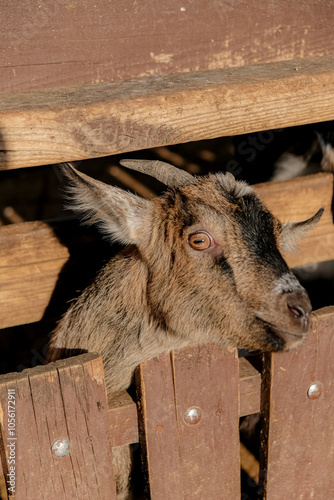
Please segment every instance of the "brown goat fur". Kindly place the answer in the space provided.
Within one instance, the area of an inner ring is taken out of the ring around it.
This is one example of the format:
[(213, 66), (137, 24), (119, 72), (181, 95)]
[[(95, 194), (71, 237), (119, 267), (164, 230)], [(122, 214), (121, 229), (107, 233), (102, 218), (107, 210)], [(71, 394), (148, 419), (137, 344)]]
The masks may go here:
[[(178, 184), (178, 169), (168, 166), (171, 187), (162, 195), (150, 201), (139, 198), (116, 187), (108, 186), (83, 175), (67, 164), (63, 170), (71, 180), (74, 208), (83, 213), (89, 223), (100, 223), (105, 234), (128, 245), (122, 252), (108, 262), (95, 280), (71, 306), (59, 324), (51, 340), (50, 361), (81, 349), (102, 354), (107, 390), (111, 393), (129, 387), (136, 366), (145, 360), (191, 343), (217, 343), (221, 345), (273, 351), (291, 349), (302, 341), (310, 327), (309, 314), (311, 310), (307, 294), (289, 270), (280, 253), (283, 248), (294, 246), (300, 235), (319, 221), (322, 210), (306, 222), (283, 225), (271, 215), (249, 186), (236, 180), (229, 174), (216, 174), (197, 178), (183, 172)], [(115, 465), (118, 484), (119, 498), (127, 498), (128, 461), (124, 450), (115, 454)]]

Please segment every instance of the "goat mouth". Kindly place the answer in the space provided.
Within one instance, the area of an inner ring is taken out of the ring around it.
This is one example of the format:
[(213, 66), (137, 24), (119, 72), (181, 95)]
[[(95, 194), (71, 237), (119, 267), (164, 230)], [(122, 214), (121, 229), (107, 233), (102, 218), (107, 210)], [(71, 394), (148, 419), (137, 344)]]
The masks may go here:
[(268, 327), (271, 333), (281, 338), (286, 342), (295, 342), (303, 340), (306, 337), (307, 331), (306, 331), (302, 333), (295, 333), (276, 326), (273, 324), (258, 317), (256, 319)]

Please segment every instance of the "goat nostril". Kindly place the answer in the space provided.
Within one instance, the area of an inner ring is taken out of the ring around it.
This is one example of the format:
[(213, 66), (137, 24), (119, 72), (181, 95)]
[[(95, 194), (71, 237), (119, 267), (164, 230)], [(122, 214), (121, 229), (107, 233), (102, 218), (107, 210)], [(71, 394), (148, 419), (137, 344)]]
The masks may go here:
[(300, 307), (298, 306), (289, 306), (288, 304), (288, 308), (292, 313), (292, 314), (298, 318), (300, 318), (306, 315), (305, 311)]

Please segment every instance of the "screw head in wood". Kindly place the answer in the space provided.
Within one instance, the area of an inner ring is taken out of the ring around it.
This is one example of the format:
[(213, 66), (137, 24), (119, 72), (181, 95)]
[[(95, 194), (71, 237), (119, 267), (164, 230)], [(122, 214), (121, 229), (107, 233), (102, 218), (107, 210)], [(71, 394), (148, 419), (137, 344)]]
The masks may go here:
[(69, 440), (65, 438), (62, 438), (57, 440), (52, 444), (51, 451), (54, 456), (61, 457), (67, 456), (70, 453), (71, 449), (71, 444)]
[(187, 425), (194, 425), (198, 423), (201, 420), (202, 416), (202, 411), (199, 407), (195, 406), (188, 408), (185, 412), (183, 417), (184, 421)]
[(318, 399), (323, 393), (324, 388), (322, 383), (318, 381), (314, 382), (309, 386), (307, 393), (308, 398), (312, 400)]

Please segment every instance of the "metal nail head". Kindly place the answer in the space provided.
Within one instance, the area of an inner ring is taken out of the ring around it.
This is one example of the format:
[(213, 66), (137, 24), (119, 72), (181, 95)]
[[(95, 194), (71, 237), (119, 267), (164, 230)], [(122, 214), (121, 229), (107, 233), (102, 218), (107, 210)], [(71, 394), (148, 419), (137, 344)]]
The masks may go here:
[(54, 456), (61, 457), (67, 456), (70, 453), (71, 449), (71, 444), (69, 440), (65, 438), (62, 438), (57, 440), (52, 444), (51, 451)]
[(318, 399), (323, 393), (324, 387), (322, 383), (318, 381), (314, 382), (309, 386), (307, 393), (308, 398), (312, 400)]
[(202, 416), (202, 411), (199, 407), (195, 406), (191, 407), (186, 410), (183, 417), (184, 421), (187, 425), (194, 425), (196, 424), (201, 420)]

